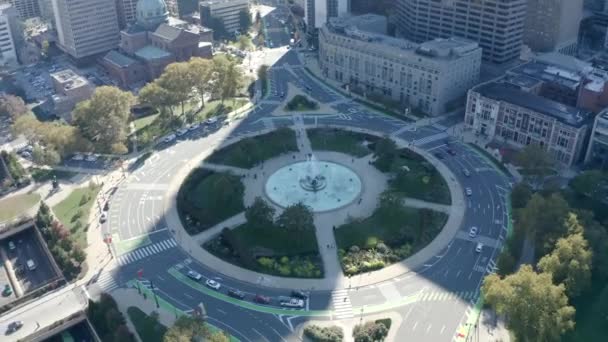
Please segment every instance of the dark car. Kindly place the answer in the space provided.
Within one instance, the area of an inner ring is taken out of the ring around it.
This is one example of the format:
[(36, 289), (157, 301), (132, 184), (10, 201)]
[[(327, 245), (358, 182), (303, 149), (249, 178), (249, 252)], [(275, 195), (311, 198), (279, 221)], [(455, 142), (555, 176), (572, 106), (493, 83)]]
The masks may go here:
[(434, 156), (438, 159), (442, 159), (444, 158), (442, 154), (438, 152), (434, 153)]
[(7, 329), (6, 332), (7, 335), (12, 333), (18, 330), (23, 326), (23, 322), (21, 321), (14, 321), (9, 324)]
[(261, 304), (268, 304), (272, 301), (271, 300), (269, 297), (261, 295), (260, 296), (259, 294), (254, 297), (254, 301)]
[(300, 290), (292, 290), (291, 295), (292, 297), (302, 299), (307, 299), (308, 297), (308, 295), (304, 292)]
[(450, 148), (451, 149), (446, 150), (448, 151), (446, 152), (452, 156), (455, 156), (456, 155), (456, 151)]
[(245, 293), (244, 293), (241, 291), (233, 289), (231, 289), (228, 291), (228, 295), (235, 298), (240, 299), (242, 299), (241, 300), (245, 298)]
[(108, 211), (110, 207), (110, 204), (108, 200), (107, 202), (105, 202), (103, 209), (103, 211)]

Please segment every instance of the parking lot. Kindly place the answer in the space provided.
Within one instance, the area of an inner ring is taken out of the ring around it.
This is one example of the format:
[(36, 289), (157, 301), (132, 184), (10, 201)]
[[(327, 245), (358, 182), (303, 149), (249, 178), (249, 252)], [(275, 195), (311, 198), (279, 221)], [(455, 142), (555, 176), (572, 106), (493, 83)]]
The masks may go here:
[(56, 278), (57, 276), (41, 244), (38, 240), (33, 227), (5, 239), (0, 242), (0, 247), (4, 249), (12, 266), (15, 271), (18, 280), (25, 294), (26, 293), (32, 291), (39, 287)]
[[(7, 273), (5, 267), (0, 267), (0, 289), (1, 293), (0, 298), (0, 306), (4, 305), (11, 302), (16, 299), (16, 297)], [(3, 264), (4, 266), (4, 260), (2, 260)]]

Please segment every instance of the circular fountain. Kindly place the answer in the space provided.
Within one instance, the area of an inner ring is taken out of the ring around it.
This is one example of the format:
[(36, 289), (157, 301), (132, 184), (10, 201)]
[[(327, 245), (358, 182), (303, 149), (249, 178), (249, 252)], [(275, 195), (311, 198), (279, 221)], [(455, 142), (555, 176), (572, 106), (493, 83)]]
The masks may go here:
[(337, 163), (317, 160), (314, 155), (307, 155), (307, 161), (299, 162), (282, 167), (269, 176), (265, 185), (266, 195), (276, 204), (282, 207), (286, 207), (301, 202), (310, 207), (316, 212), (334, 210), (349, 204), (359, 196), (362, 186), (362, 182), (356, 173), (349, 168)]

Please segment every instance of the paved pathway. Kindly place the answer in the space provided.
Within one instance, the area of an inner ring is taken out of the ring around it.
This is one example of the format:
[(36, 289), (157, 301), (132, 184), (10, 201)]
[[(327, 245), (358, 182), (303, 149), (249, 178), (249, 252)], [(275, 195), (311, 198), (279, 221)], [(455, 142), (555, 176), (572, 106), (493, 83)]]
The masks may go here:
[(222, 165), (203, 162), (199, 167), (205, 169), (222, 172), (228, 172), (238, 176), (247, 175), (249, 172), (249, 170), (241, 168), (226, 165)]
[(435, 203), (425, 201), (413, 198), (403, 198), (403, 205), (409, 207), (421, 209), (425, 208), (446, 213), (449, 214), (451, 210), (451, 205), (446, 205)]

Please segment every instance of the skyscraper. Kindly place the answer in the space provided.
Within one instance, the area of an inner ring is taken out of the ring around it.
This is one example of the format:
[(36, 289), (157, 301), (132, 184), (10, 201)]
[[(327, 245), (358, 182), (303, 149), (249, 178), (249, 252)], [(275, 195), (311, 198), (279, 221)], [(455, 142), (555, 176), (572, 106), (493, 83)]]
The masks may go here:
[(306, 0), (305, 13), (305, 19), (309, 30), (320, 28), (327, 23), (328, 19), (334, 17), (339, 17), (350, 12), (350, 0)]
[(580, 23), (583, 15), (583, 0), (528, 0), (528, 4), (524, 35), (524, 43), (530, 47), (533, 51), (540, 52), (550, 52), (555, 51), (571, 55), (576, 53), (578, 36)]
[(72, 57), (78, 60), (105, 52), (117, 47), (119, 40), (119, 29), (116, 6), (115, 0), (52, 0), (54, 14), (58, 39), (58, 47), (68, 54)]
[(118, 19), (119, 26), (121, 29), (126, 27), (126, 26), (135, 22), (136, 18), (136, 10), (137, 0), (116, 0), (116, 4)]
[(453, 36), (466, 38), (478, 42), (483, 49), (483, 56), (484, 60), (499, 64), (511, 61), (519, 57), (522, 43), (527, 0), (398, 0), (398, 28), (401, 34), (411, 40), (421, 42), (436, 38), (447, 38)]
[(40, 15), (40, 11), (39, 4), (38, 0), (9, 0), (8, 2), (15, 8), (18, 14), (20, 19), (27, 19), (41, 16)]
[(17, 11), (9, 4), (5, 3), (0, 5), (0, 65), (17, 65), (17, 57), (13, 34), (13, 24), (17, 16)]

